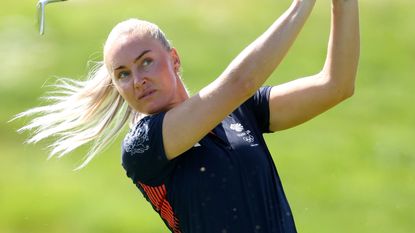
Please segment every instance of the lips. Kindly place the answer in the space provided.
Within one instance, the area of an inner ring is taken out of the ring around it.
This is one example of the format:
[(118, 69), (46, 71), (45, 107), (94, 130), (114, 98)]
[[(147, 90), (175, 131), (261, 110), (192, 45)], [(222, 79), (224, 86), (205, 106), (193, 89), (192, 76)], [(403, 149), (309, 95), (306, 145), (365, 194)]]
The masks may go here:
[(145, 90), (138, 98), (138, 100), (141, 100), (147, 97), (153, 95), (151, 94), (155, 93), (155, 90)]

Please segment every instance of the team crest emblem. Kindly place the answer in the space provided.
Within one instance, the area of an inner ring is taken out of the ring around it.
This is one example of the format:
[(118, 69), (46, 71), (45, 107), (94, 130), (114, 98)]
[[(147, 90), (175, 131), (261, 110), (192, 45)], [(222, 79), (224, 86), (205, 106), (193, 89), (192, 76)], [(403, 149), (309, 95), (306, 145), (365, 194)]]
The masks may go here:
[(243, 131), (244, 129), (244, 127), (239, 123), (234, 123), (236, 124), (232, 124), (230, 125), (230, 129), (231, 129), (239, 133)]
[(149, 128), (147, 122), (146, 122), (141, 125), (133, 130), (128, 134), (124, 140), (124, 150), (132, 155), (145, 153), (143, 152), (147, 151), (150, 148), (149, 143), (148, 132), (149, 134)]

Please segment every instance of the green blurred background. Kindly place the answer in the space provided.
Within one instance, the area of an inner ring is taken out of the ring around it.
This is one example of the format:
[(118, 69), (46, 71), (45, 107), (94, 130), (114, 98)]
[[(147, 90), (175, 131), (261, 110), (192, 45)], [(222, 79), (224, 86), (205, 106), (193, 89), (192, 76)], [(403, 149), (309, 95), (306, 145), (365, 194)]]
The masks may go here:
[[(47, 142), (36, 145), (23, 145), (28, 134), (19, 135), (15, 132), (26, 120), (7, 123), (11, 116), (41, 103), (40, 98), (57, 76), (80, 78), (87, 72), (87, 60), (101, 60), (101, 49), (108, 32), (119, 21), (133, 16), (156, 22), (167, 34), (181, 54), (184, 80), (193, 94), (220, 74), (234, 56), (259, 34), (290, 5), (290, 0), (198, 0), (156, 0), (150, 1), (114, 0), (72, 0), (47, 6), (46, 36), (39, 36), (35, 24), (35, 1), (21, 0), (17, 1), (2, 1), (0, 13), (0, 197), (0, 233), (7, 233), (92, 233), (153, 233), (168, 232), (164, 224), (126, 176), (120, 165), (120, 138), (107, 150), (96, 158), (83, 171), (73, 171), (81, 162), (87, 147), (78, 150), (64, 158), (47, 160)], [(299, 127), (267, 136), (267, 140), (277, 165), (293, 210), (299, 233), (344, 233), (348, 232), (371, 233), (414, 233), (415, 223), (415, 77), (415, 2), (411, 0), (360, 0), (361, 18), (361, 58), (355, 96), (319, 117)], [(276, 84), (318, 72), (323, 64), (329, 30), (330, 0), (317, 2), (314, 12), (287, 58), (269, 80), (267, 84)]]

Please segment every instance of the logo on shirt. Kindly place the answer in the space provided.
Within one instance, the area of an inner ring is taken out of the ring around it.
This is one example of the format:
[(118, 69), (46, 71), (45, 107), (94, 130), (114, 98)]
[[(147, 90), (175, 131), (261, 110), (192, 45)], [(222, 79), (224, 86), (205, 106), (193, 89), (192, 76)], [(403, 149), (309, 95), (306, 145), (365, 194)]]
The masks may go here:
[(237, 132), (241, 132), (245, 129), (244, 128), (240, 123), (235, 123), (230, 125), (230, 129), (231, 129)]
[(149, 141), (148, 135), (149, 131), (148, 122), (146, 122), (141, 125), (128, 133), (125, 139), (124, 140), (123, 147), (124, 145), (124, 150), (132, 155), (139, 154), (143, 153), (151, 147), (148, 145)]
[(245, 141), (249, 143), (250, 143), (251, 146), (258, 146), (258, 144), (253, 144), (255, 140), (254, 136), (252, 135), (250, 130), (245, 130), (243, 126), (239, 123), (234, 123), (230, 125), (230, 129), (234, 130), (237, 134), (236, 135), (241, 138)]

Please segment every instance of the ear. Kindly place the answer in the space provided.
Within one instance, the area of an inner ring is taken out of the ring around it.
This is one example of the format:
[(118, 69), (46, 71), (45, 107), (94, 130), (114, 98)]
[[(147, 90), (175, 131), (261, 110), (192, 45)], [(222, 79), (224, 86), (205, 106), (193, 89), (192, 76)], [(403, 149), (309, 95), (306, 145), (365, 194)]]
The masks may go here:
[(173, 47), (170, 51), (170, 55), (172, 59), (173, 63), (173, 65), (175, 73), (179, 73), (180, 71), (181, 64), (180, 59), (180, 58), (176, 49), (174, 48)]

